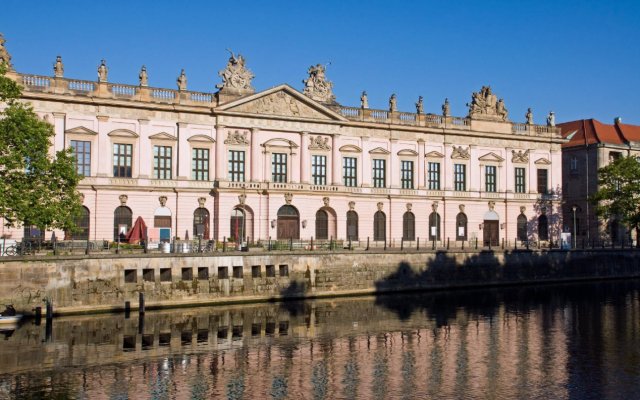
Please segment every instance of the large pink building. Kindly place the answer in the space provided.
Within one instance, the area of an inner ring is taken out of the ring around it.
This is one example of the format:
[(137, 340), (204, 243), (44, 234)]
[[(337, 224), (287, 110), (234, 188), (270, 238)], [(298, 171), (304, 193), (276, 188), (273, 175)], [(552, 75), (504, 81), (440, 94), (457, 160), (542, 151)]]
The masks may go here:
[[(490, 242), (559, 239), (559, 198), (557, 189), (561, 187), (561, 135), (551, 119), (546, 126), (510, 122), (503, 102), (487, 86), (473, 95), (467, 118), (449, 116), (448, 100), (439, 115), (423, 113), (421, 100), (416, 105), (416, 113), (399, 112), (393, 95), (388, 110), (369, 109), (365, 92), (360, 107), (345, 107), (336, 102), (323, 66), (311, 66), (302, 92), (285, 84), (255, 93), (244, 57), (231, 55), (216, 93), (188, 92), (184, 70), (178, 79), (178, 90), (149, 87), (146, 69), (141, 70), (139, 86), (110, 83), (105, 62), (98, 69), (98, 82), (64, 78), (62, 60), (57, 60), (52, 77), (30, 75), (12, 71), (8, 74), (24, 86), (23, 99), (32, 103), (37, 113), (56, 127), (53, 151), (72, 146), (77, 154), (85, 216), (79, 222), (83, 230), (73, 238), (113, 240), (128, 230), (139, 215), (147, 222), (151, 242), (178, 237), (217, 239), (243, 237), (251, 241), (288, 238), (393, 241), (437, 240)], [(30, 230), (2, 228), (4, 237), (19, 239)]]

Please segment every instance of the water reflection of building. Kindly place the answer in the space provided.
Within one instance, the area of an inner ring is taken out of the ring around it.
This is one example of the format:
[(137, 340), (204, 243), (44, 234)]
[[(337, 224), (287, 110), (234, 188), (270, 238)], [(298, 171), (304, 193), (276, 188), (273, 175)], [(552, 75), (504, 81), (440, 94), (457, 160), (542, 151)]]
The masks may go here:
[[(126, 319), (121, 316), (59, 319), (54, 322), (52, 343), (42, 343), (43, 328), (30, 325), (22, 328), (0, 346), (1, 373), (19, 373), (36, 368), (42, 371), (37, 375), (20, 375), (11, 385), (55, 385), (46, 378), (55, 375), (62, 385), (99, 397), (119, 394), (137, 398), (156, 397), (164, 392), (175, 398), (189, 398), (193, 392), (225, 396), (242, 393), (247, 398), (258, 398), (285, 393), (292, 397), (308, 398), (311, 392), (319, 398), (388, 398), (410, 393), (415, 397), (438, 396), (455, 398), (471, 392), (490, 398), (529, 397), (533, 388), (562, 398), (567, 380), (566, 315), (561, 309), (513, 312), (500, 305), (484, 313), (457, 307), (444, 318), (437, 318), (434, 309), (416, 308), (408, 319), (400, 320), (392, 308), (375, 306), (371, 300), (318, 301), (305, 308), (270, 306), (232, 307), (228, 309), (192, 309), (176, 312), (148, 313), (141, 325), (137, 317)], [(58, 366), (86, 364), (83, 371), (56, 372)]]

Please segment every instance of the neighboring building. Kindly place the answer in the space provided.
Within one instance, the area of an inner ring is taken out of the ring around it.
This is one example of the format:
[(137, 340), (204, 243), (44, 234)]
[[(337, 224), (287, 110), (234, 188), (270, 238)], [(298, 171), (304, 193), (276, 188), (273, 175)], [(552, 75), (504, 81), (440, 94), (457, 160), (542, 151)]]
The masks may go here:
[[(389, 110), (370, 109), (364, 92), (361, 107), (345, 107), (336, 103), (322, 65), (310, 67), (303, 93), (285, 84), (255, 94), (244, 58), (232, 54), (221, 76), (218, 93), (188, 92), (185, 71), (178, 77), (178, 90), (148, 87), (147, 69), (142, 68), (138, 86), (109, 83), (106, 62), (98, 67), (98, 82), (64, 78), (61, 58), (56, 61), (53, 77), (11, 73), (24, 87), (23, 97), (32, 103), (37, 113), (55, 126), (54, 150), (72, 146), (78, 157), (78, 171), (85, 176), (79, 187), (84, 197), (83, 231), (74, 238), (114, 239), (125, 233), (139, 215), (146, 221), (152, 241), (202, 234), (205, 239), (248, 237), (250, 241), (283, 238), (345, 239), (396, 242), (405, 241), (469, 241), (479, 238), (480, 243), (497, 245), (503, 240), (558, 240), (561, 225), (557, 192), (561, 185), (561, 136), (558, 127), (510, 123), (504, 103), (486, 87), (473, 95), (468, 118), (451, 117), (447, 100), (442, 115), (424, 114), (421, 100), (416, 105), (416, 113), (398, 112), (395, 95), (391, 97)], [(3, 234), (19, 240), (24, 231), (3, 229)]]
[(562, 145), (563, 170), (563, 197), (564, 201), (563, 216), (565, 224), (564, 230), (568, 232), (577, 231), (576, 239), (578, 246), (584, 240), (587, 244), (593, 240), (604, 240), (619, 243), (622, 239), (629, 240), (631, 233), (628, 229), (614, 218), (604, 220), (596, 215), (595, 208), (587, 199), (598, 190), (598, 169), (606, 165), (611, 161), (621, 156), (640, 155), (640, 126), (624, 124), (617, 118), (612, 125), (602, 123), (594, 119), (587, 119), (563, 123), (558, 125), (562, 129), (563, 135), (568, 141)]

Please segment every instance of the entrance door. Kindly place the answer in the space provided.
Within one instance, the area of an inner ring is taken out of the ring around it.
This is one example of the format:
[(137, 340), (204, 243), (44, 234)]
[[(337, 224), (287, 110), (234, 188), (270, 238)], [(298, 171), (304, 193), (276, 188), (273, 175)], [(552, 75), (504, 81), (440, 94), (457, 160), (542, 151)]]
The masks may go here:
[(278, 210), (277, 219), (277, 239), (300, 239), (299, 224), (300, 226), (299, 218), (299, 214), (296, 208), (290, 205), (285, 205)]
[(498, 246), (499, 242), (499, 221), (495, 220), (484, 220), (483, 236), (483, 240), (484, 246)]

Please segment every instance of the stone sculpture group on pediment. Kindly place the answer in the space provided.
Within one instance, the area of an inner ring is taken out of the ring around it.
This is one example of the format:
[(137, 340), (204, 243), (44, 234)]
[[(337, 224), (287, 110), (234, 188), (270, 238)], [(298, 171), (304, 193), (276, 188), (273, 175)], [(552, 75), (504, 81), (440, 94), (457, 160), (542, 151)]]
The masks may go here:
[(245, 66), (245, 58), (240, 54), (236, 57), (232, 51), (228, 49), (230, 56), (227, 65), (223, 70), (219, 71), (219, 75), (223, 81), (221, 84), (215, 85), (218, 89), (239, 94), (246, 94), (255, 92), (251, 82), (254, 77), (253, 73)]
[(317, 65), (308, 67), (308, 79), (303, 80), (304, 88), (303, 93), (314, 100), (325, 103), (335, 103), (335, 97), (332, 91), (333, 84), (326, 79), (325, 72), (326, 67), (318, 63)]
[(474, 92), (472, 95), (472, 101), (466, 105), (469, 107), (469, 118), (502, 121), (508, 121), (508, 112), (504, 104), (503, 99), (498, 99), (496, 95), (492, 93), (490, 86), (483, 86), (479, 92)]

